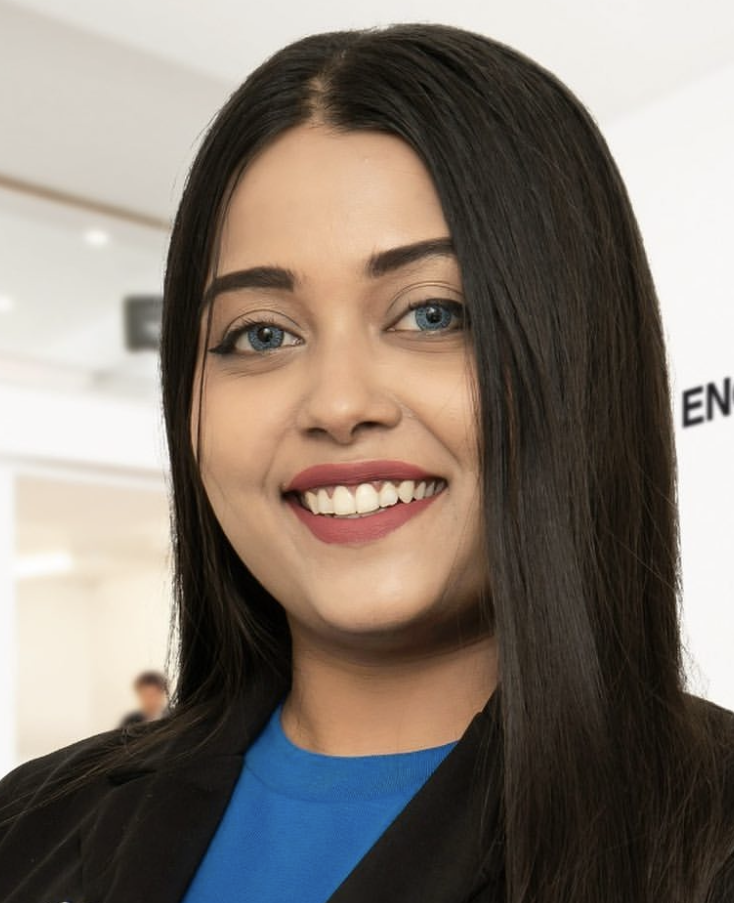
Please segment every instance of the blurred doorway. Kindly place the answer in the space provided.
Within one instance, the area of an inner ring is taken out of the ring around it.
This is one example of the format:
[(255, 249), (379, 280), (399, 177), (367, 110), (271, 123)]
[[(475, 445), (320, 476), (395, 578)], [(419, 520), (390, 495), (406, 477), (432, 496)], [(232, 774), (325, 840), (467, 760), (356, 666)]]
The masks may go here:
[(170, 566), (167, 498), (161, 482), (130, 479), (22, 473), (15, 480), (15, 611), (17, 644), (15, 730), (18, 763), (90, 735), (118, 726), (119, 719), (134, 706), (130, 683), (140, 670), (164, 668), (170, 611)]

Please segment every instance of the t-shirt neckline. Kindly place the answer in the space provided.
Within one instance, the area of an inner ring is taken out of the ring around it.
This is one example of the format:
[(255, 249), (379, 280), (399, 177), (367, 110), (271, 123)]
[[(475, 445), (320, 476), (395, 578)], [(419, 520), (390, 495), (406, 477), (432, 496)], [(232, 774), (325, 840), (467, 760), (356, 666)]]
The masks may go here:
[(293, 743), (284, 732), (281, 717), (284, 700), (280, 700), (261, 732), (246, 752), (244, 766), (272, 790), (290, 797), (328, 802), (338, 800), (370, 799), (404, 794), (418, 789), (456, 745), (458, 740), (432, 747), (396, 753), (349, 756), (331, 755), (308, 750)]

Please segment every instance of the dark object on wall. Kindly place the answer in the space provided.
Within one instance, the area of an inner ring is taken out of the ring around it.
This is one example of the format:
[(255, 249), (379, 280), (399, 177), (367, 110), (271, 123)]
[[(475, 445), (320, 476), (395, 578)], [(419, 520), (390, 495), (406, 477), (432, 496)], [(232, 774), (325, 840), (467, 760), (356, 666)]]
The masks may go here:
[(125, 342), (127, 350), (136, 351), (150, 349), (157, 350), (160, 342), (162, 306), (162, 295), (137, 295), (126, 297), (123, 302), (124, 306), (124, 318)]

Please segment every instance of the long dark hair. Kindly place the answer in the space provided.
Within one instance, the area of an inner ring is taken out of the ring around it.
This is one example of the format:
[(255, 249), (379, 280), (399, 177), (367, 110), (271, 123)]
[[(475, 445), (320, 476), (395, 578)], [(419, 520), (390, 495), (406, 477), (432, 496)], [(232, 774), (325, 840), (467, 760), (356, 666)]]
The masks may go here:
[(311, 120), (342, 131), (376, 130), (402, 137), (421, 158), (431, 174), (455, 246), (472, 323), (472, 348), (476, 362), (482, 484), (489, 593), (482, 603), (499, 642), (504, 770), (503, 809), (507, 898), (510, 903), (703, 903), (711, 878), (732, 850), (732, 829), (721, 801), (725, 737), (719, 737), (699, 700), (686, 693), (679, 628), (680, 583), (675, 450), (665, 347), (657, 297), (639, 230), (620, 174), (592, 116), (566, 86), (536, 62), (496, 40), (460, 29), (432, 24), (398, 24), (386, 28), (333, 32), (300, 39), (271, 56), (232, 94), (209, 128), (187, 179), (173, 229), (166, 272), (162, 349), (163, 390), (174, 504), (178, 675), (173, 715), (164, 729), (142, 739), (150, 744), (212, 712), (223, 719), (244, 683), (261, 680), (287, 689), (290, 678), (290, 638), (282, 609), (248, 571), (225, 538), (205, 495), (192, 448), (190, 426), (202, 298), (208, 274), (216, 262), (221, 225), (237, 179), (254, 156), (286, 129)]

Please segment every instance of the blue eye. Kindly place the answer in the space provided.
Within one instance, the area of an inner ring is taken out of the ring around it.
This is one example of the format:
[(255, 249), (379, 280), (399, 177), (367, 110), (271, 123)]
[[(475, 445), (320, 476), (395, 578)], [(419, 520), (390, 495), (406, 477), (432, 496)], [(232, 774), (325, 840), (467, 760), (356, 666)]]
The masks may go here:
[(461, 303), (453, 301), (437, 299), (413, 303), (409, 307), (409, 312), (406, 316), (413, 314), (420, 331), (447, 331), (457, 320), (459, 325), (454, 325), (452, 331), (463, 326), (465, 318), (465, 308)]
[(281, 345), (285, 331), (274, 325), (262, 323), (251, 327), (244, 332), (240, 337), (245, 336), (255, 350), (260, 351), (270, 350)]
[[(208, 350), (212, 353), (224, 355), (234, 353), (262, 353), (278, 349), (286, 345), (297, 344), (299, 340), (286, 330), (267, 320), (255, 320), (242, 323), (226, 335), (219, 345)], [(292, 342), (284, 342), (285, 336), (291, 336), (296, 340)], [(249, 347), (240, 347), (245, 341)]]
[[(225, 356), (233, 354), (248, 355), (262, 355), (290, 346), (301, 344), (302, 340), (267, 318), (243, 320), (228, 332), (218, 345), (209, 349), (211, 353)], [(438, 333), (455, 332), (464, 329), (468, 322), (468, 313), (463, 303), (442, 299), (433, 299), (412, 303), (397, 323), (413, 315), (418, 329), (392, 327), (391, 331), (404, 332), (421, 332)]]

